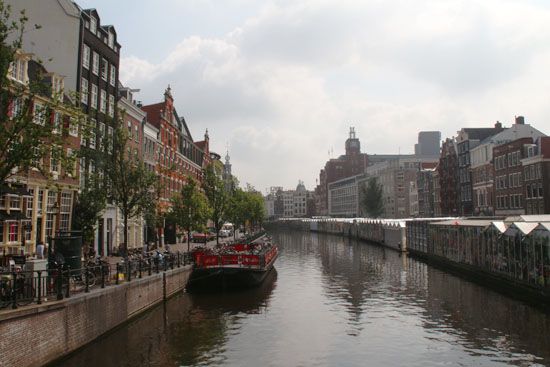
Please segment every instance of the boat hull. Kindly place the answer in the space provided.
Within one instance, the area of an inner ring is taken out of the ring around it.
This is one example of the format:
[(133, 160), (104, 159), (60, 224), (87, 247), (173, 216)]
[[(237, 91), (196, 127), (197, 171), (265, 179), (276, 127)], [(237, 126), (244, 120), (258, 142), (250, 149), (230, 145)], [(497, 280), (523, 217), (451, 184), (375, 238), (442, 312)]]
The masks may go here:
[(225, 267), (219, 268), (198, 268), (194, 269), (189, 279), (187, 286), (187, 290), (191, 291), (213, 289), (226, 289), (245, 288), (257, 286), (262, 283), (269, 273), (273, 268), (273, 262), (270, 265), (263, 269), (235, 268), (229, 268)]

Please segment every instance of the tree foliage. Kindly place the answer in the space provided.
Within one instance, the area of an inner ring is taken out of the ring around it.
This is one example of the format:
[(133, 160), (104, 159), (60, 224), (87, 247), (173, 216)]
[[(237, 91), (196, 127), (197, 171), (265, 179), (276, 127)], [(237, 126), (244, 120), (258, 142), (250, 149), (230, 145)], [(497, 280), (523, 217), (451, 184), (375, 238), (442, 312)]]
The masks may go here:
[(373, 218), (377, 218), (383, 215), (384, 211), (383, 196), (382, 185), (378, 181), (376, 177), (372, 177), (368, 180), (367, 184), (362, 187), (363, 193), (363, 206), (366, 213), (368, 217)]
[(169, 215), (173, 223), (187, 231), (187, 236), (188, 252), (190, 247), (190, 234), (192, 230), (200, 231), (204, 230), (205, 225), (208, 219), (211, 215), (211, 210), (208, 204), (208, 200), (203, 192), (201, 191), (196, 182), (192, 177), (188, 177), (186, 183), (182, 188), (180, 192), (171, 199), (172, 205)]
[[(45, 178), (51, 178), (49, 169), (43, 165), (43, 159), (53, 157), (65, 171), (70, 172), (69, 168), (74, 166), (75, 156), (67, 154), (67, 150), (63, 148), (66, 136), (71, 125), (76, 128), (84, 122), (83, 115), (77, 103), (65, 98), (63, 92), (53, 93), (52, 87), (46, 80), (47, 75), (39, 70), (26, 82), (21, 81), (20, 75), (15, 75), (14, 61), (17, 55), (21, 56), (22, 39), (27, 20), (24, 11), (17, 15), (17, 19), (12, 18), (10, 6), (5, 4), (0, 0), (0, 148), (0, 182), (4, 182), (14, 176), (33, 168), (41, 172)], [(61, 117), (58, 121), (53, 118), (55, 111)], [(37, 107), (38, 100), (41, 107)]]
[(204, 169), (204, 173), (202, 187), (208, 200), (211, 211), (210, 219), (213, 221), (216, 232), (216, 241), (219, 242), (219, 231), (227, 218), (228, 203), (229, 203), (227, 190), (223, 181), (216, 172), (213, 165), (211, 164)]
[(106, 205), (106, 191), (101, 179), (97, 174), (92, 176), (88, 177), (88, 184), (84, 187), (81, 190), (76, 197), (73, 212), (73, 229), (81, 230), (84, 244), (91, 244), (94, 239), (95, 226), (101, 218), (102, 213), (105, 209)]
[(128, 136), (127, 131), (123, 126), (121, 116), (115, 127), (112, 139), (112, 141), (106, 143), (108, 148), (104, 150), (103, 167), (108, 183), (108, 188), (107, 195), (121, 211), (124, 223), (124, 239), (123, 243), (120, 247), (121, 252), (125, 255), (128, 242), (128, 220), (137, 217), (146, 212), (155, 196), (155, 189), (158, 179), (154, 173), (147, 169), (141, 159), (132, 155), (132, 151), (128, 147)]

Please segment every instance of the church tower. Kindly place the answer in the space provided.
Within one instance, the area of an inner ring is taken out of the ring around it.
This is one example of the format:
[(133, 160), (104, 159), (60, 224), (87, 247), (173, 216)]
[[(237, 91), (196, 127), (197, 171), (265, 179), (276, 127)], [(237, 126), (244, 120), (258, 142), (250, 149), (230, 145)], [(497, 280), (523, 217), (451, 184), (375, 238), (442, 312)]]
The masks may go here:
[(349, 138), (346, 140), (345, 145), (346, 156), (356, 155), (360, 154), (360, 142), (358, 138), (356, 136), (355, 129), (354, 127), (350, 127)]

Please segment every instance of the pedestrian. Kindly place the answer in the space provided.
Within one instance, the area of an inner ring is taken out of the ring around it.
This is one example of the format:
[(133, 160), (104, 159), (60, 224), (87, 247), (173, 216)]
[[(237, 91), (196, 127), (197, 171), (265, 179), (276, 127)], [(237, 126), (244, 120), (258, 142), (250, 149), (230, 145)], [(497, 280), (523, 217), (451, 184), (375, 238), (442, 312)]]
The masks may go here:
[(37, 259), (43, 259), (44, 257), (44, 245), (41, 240), (37, 245), (36, 247), (36, 251)]

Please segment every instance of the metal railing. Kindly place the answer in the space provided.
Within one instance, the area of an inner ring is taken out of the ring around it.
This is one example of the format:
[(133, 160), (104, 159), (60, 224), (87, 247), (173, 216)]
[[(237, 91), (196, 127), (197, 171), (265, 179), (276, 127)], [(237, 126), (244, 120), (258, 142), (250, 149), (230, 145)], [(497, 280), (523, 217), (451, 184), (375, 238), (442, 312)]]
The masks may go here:
[(94, 263), (89, 263), (79, 269), (72, 269), (67, 266), (55, 264), (46, 270), (0, 272), (0, 309), (7, 308), (15, 309), (32, 304), (41, 304), (48, 301), (64, 299), (78, 293), (87, 293), (96, 289), (113, 286), (186, 265), (191, 264), (193, 260), (189, 253), (176, 252), (164, 254), (160, 256), (133, 256), (116, 263), (110, 263), (105, 261)]

